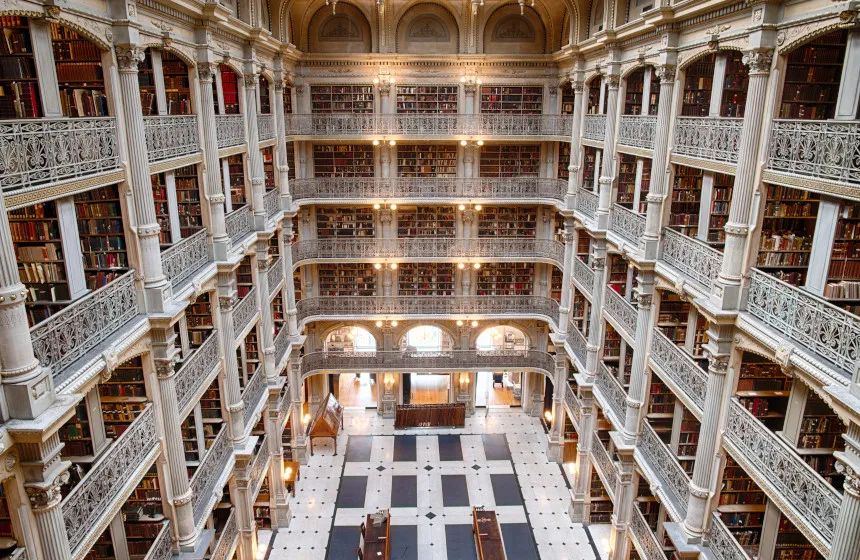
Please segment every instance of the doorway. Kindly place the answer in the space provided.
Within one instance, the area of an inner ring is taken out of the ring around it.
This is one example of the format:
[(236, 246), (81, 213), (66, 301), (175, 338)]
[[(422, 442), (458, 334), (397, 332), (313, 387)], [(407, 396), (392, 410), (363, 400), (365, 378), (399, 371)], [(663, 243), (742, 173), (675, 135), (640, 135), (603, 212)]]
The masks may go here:
[(363, 372), (365, 373), (344, 373), (338, 375), (337, 386), (338, 389), (337, 394), (338, 402), (345, 407), (375, 408), (377, 405), (377, 393), (376, 374)]
[(519, 372), (500, 372), (478, 371), (477, 378), (475, 401), (476, 407), (517, 407), (521, 405), (521, 383), (523, 374)]
[(413, 373), (403, 373), (404, 402), (412, 404), (443, 404), (449, 402), (449, 393), (451, 376), (447, 374)]

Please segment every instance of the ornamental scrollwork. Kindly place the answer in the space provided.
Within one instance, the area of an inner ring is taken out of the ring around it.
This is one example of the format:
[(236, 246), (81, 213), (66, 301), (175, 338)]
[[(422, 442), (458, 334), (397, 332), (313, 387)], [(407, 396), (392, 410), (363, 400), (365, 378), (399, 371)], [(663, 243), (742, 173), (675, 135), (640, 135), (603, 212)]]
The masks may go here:
[(636, 246), (642, 238), (645, 232), (646, 220), (645, 216), (632, 211), (618, 204), (614, 204), (611, 210), (609, 227), (610, 231), (619, 235), (625, 240)]
[(142, 47), (134, 45), (115, 46), (115, 52), (118, 65), (120, 72), (137, 72), (139, 63), (143, 61), (145, 57), (145, 52)]
[(662, 248), (661, 259), (677, 270), (684, 276), (693, 281), (710, 294), (722, 267), (723, 254), (706, 244), (682, 234), (670, 228), (664, 228), (661, 242)]
[(671, 82), (675, 80), (676, 72), (676, 66), (672, 64), (662, 64), (655, 67), (656, 74), (659, 79), (661, 83), (667, 83)]
[(190, 483), (190, 487), (192, 494), (192, 509), (195, 522), (199, 524), (208, 508), (208, 504), (216, 490), (215, 486), (223, 473), (232, 453), (232, 448), (227, 427), (222, 427), (211, 447), (206, 453), (194, 474)]
[(253, 287), (233, 309), (233, 329), (236, 334), (241, 333), (244, 329), (252, 320), (258, 311), (256, 298), (257, 288)]
[(672, 504), (681, 517), (686, 516), (689, 487), (689, 478), (672, 453), (658, 437), (649, 423), (643, 423), (641, 432), (636, 449), (644, 458), (661, 485), (668, 494)]
[(25, 490), (32, 508), (37, 511), (43, 511), (57, 506), (62, 500), (62, 487), (69, 481), (69, 472), (66, 470), (56, 474), (52, 481), (44, 483), (25, 484)]
[(144, 116), (144, 133), (148, 159), (150, 163), (200, 152), (200, 141), (197, 123), (197, 117), (193, 115), (158, 115), (156, 116)]
[(773, 55), (773, 49), (753, 49), (745, 52), (742, 58), (742, 62), (749, 68), (749, 74), (766, 74), (770, 72)]
[(739, 149), (743, 124), (743, 118), (711, 117), (682, 117), (675, 119), (674, 140), (674, 146), (673, 151), (678, 154), (720, 162), (737, 163), (737, 157)]
[(606, 287), (604, 294), (604, 308), (609, 315), (614, 318), (630, 338), (634, 338), (636, 330), (637, 313), (634, 307), (617, 292), (610, 287)]
[(186, 361), (175, 375), (175, 387), (178, 411), (183, 411), (202, 384), (208, 380), (209, 375), (220, 362), (219, 343), (217, 331), (212, 331), (206, 340)]
[(854, 467), (843, 460), (837, 460), (835, 464), (835, 469), (837, 472), (845, 477), (843, 485), (843, 490), (856, 498), (860, 498), (860, 473)]
[(651, 361), (660, 369), (661, 376), (666, 376), (680, 388), (692, 403), (702, 410), (704, 406), (705, 397), (707, 386), (707, 375), (692, 358), (683, 350), (666, 337), (660, 329), (654, 329), (650, 353)]

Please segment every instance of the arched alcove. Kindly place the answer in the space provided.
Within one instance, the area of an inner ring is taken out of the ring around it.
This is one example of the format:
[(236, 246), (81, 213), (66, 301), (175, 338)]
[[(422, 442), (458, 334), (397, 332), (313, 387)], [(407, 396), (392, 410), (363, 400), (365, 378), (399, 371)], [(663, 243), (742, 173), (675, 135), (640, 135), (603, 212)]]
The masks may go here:
[(397, 52), (415, 54), (456, 54), (459, 49), (459, 31), (457, 22), (452, 13), (440, 5), (428, 3), (419, 3), (408, 9), (398, 22), (396, 38)]
[(593, 0), (591, 6), (589, 17), (588, 33), (588, 37), (592, 37), (597, 33), (604, 29), (604, 19), (605, 15), (604, 4), (604, 0)]
[(327, 334), (324, 344), (324, 351), (329, 352), (362, 353), (376, 352), (377, 344), (375, 337), (369, 331), (362, 327), (356, 326), (343, 326), (332, 330)]
[(445, 331), (439, 327), (434, 325), (420, 325), (410, 329), (402, 336), (399, 346), (401, 350), (417, 352), (432, 352), (447, 351), (453, 349), (453, 338)]
[(493, 13), (487, 21), (484, 31), (484, 52), (490, 54), (541, 54), (546, 52), (546, 29), (539, 15), (534, 9), (526, 7), (520, 15), (520, 7), (514, 4), (502, 6)]
[(337, 13), (332, 13), (330, 8), (323, 6), (314, 14), (308, 27), (307, 47), (309, 52), (324, 53), (369, 53), (372, 49), (372, 37), (370, 24), (364, 14), (357, 7), (339, 1), (337, 8)]
[(476, 347), (478, 351), (524, 351), (529, 349), (529, 340), (526, 334), (516, 327), (505, 325), (501, 325), (488, 328), (481, 332), (476, 339)]

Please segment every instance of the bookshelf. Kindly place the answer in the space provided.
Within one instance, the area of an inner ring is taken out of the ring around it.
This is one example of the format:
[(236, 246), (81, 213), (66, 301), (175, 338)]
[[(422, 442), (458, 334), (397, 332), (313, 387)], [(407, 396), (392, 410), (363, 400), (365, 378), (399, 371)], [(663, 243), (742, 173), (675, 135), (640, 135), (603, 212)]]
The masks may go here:
[(677, 457), (682, 468), (686, 471), (688, 475), (692, 475), (698, 443), (701, 424), (696, 418), (686, 407), (682, 407), (683, 411), (680, 421), (678, 437)]
[(276, 336), (284, 325), (286, 315), (281, 289), (276, 294), (271, 303), (272, 308), (273, 326), (273, 336)]
[(402, 296), (454, 296), (454, 265), (450, 263), (401, 263), (398, 268), (398, 294)]
[(264, 187), (267, 192), (276, 189), (273, 146), (270, 146), (265, 148), (261, 149), (261, 155), (263, 164), (264, 176)]
[(62, 453), (63, 458), (77, 458), (92, 457), (94, 454), (94, 448), (92, 440), (92, 435), (87, 408), (86, 401), (82, 399), (75, 407), (75, 413), (58, 431), (59, 438), (63, 442), (64, 446)]
[(783, 119), (801, 119), (824, 120), (834, 118), (844, 62), (848, 33), (844, 30), (839, 30), (819, 37), (792, 51), (788, 56), (779, 115)]
[(817, 550), (784, 514), (780, 514), (779, 524), (773, 556), (773, 560), (824, 560), (825, 558)]
[(827, 281), (824, 291), (824, 297), (854, 313), (860, 316), (860, 203), (843, 202), (840, 208), (833, 243)]
[(766, 272), (786, 282), (797, 285), (803, 284), (808, 268), (820, 197), (817, 193), (773, 185), (767, 185), (759, 250), (755, 265)]
[(558, 157), (557, 176), (559, 179), (568, 180), (570, 175), (568, 168), (571, 160), (571, 144), (568, 142), (558, 142)]
[(573, 293), (571, 312), (570, 317), (573, 324), (586, 336), (588, 332), (589, 312), (589, 302), (581, 292), (577, 289)]
[(681, 116), (708, 116), (710, 112), (711, 93), (715, 68), (716, 54), (709, 54), (701, 58), (685, 70)]
[(567, 84), (562, 88), (562, 93), (560, 114), (565, 115), (573, 115), (575, 107), (575, 95), (573, 91), (572, 84)]
[(240, 114), (239, 99), (239, 85), (238, 76), (234, 70), (225, 64), (219, 64), (219, 71), (221, 78), (223, 96), (224, 114)]
[(562, 271), (555, 266), (551, 266), (550, 287), (550, 297), (556, 301), (561, 302), (563, 287), (563, 280)]
[(0, 119), (11, 119), (36, 118), (42, 116), (39, 90), (39, 84), (28, 19), (17, 16), (2, 16), (0, 21), (3, 31), (3, 40), (0, 44)]
[(457, 173), (457, 147), (452, 144), (406, 144), (397, 146), (397, 155), (398, 177), (455, 177)]
[(649, 66), (636, 71), (629, 76), (626, 81), (624, 105), (624, 114), (629, 115), (639, 115), (643, 113), (643, 110), (645, 90), (644, 85), (646, 72), (649, 78), (649, 94), (646, 107), (648, 115), (656, 115), (657, 106), (659, 102), (659, 83), (653, 68)]
[(616, 202), (620, 205), (626, 208), (633, 209), (636, 187), (637, 157), (629, 154), (621, 153), (619, 159), (619, 168), (617, 184), (617, 195)]
[(240, 299), (244, 298), (249, 293), (253, 287), (253, 273), (251, 263), (250, 256), (246, 256), (242, 260), (236, 270), (236, 280), (237, 294)]
[(108, 438), (118, 438), (145, 408), (148, 401), (144, 379), (142, 357), (136, 357), (116, 367), (111, 379), (98, 385), (101, 403), (105, 433)]
[(598, 149), (590, 146), (584, 146), (583, 173), (583, 182), (582, 187), (590, 191), (595, 191), (595, 179), (597, 171)]
[(589, 522), (592, 524), (605, 524), (610, 523), (613, 509), (613, 505), (604, 486), (597, 473), (597, 469), (592, 469), (589, 494), (590, 504), (590, 513)]
[(622, 295), (626, 294), (628, 274), (628, 263), (621, 255), (613, 255), (609, 257), (608, 266), (608, 284), (611, 289)]
[(259, 114), (272, 114), (271, 104), (270, 84), (266, 76), (260, 75), (258, 80), (259, 102)]
[(242, 374), (241, 382), (243, 389), (253, 375), (260, 363), (260, 347), (256, 328), (251, 328), (244, 340), (242, 344), (237, 350), (237, 361), (240, 366)]
[(533, 263), (485, 263), (477, 273), (477, 296), (510, 296), (533, 295), (535, 272)]
[(204, 228), (202, 216), (200, 193), (197, 169), (195, 165), (175, 169), (175, 181), (180, 229), (181, 238), (185, 238), (190, 236)]
[(697, 235), (700, 212), (703, 177), (703, 170), (679, 165), (675, 169), (671, 198), (670, 226), (687, 236), (694, 237)]
[(301, 273), (301, 269), (297, 269), (293, 271), (293, 280), (295, 296), (295, 301), (300, 301), (303, 297)]
[(539, 144), (513, 144), (509, 145), (495, 144), (489, 144), (482, 148), (480, 160), (480, 177), (538, 177), (541, 158), (541, 150)]
[(577, 256), (588, 264), (590, 251), (591, 238), (586, 229), (578, 229), (576, 252)]
[(743, 352), (739, 372), (736, 394), (741, 404), (765, 425), (773, 431), (782, 429), (792, 384), (792, 380), (783, 373), (779, 365), (750, 352)]
[(122, 517), (124, 521), (125, 541), (130, 558), (135, 559), (143, 558), (149, 551), (155, 538), (161, 530), (166, 519), (162, 510), (162, 493), (156, 467), (153, 465), (126, 501), (122, 508)]
[(216, 435), (220, 429), (219, 425), (223, 422), (222, 407), (218, 379), (215, 379), (206, 391), (202, 395), (200, 401), (200, 407), (203, 424), (212, 424)]
[(497, 86), (483, 85), (481, 89), (481, 98), (480, 113), (533, 114), (542, 114), (543, 96), (543, 86)]
[(56, 202), (45, 202), (8, 212), (8, 216), (15, 249), (19, 275), (28, 292), (26, 307), (29, 323), (34, 325), (70, 303), (70, 291), (67, 279), (62, 241)]
[(494, 206), (483, 207), (478, 216), (478, 237), (507, 237), (532, 238), (536, 237), (537, 217), (537, 207), (527, 206), (506, 207)]
[(726, 526), (751, 558), (756, 558), (760, 542), (766, 504), (766, 496), (748, 475), (731, 457), (727, 456), (723, 474), (723, 482), (718, 501), (717, 511)]
[(350, 144), (326, 145), (314, 144), (313, 149), (314, 175), (318, 177), (374, 177), (374, 157), (372, 145), (368, 144)]
[(810, 391), (807, 397), (799, 430), (797, 445), (798, 452), (808, 464), (812, 467), (837, 489), (841, 490), (845, 477), (835, 470), (835, 458), (832, 452), (844, 450), (844, 442), (842, 435), (846, 433), (846, 427), (832, 409), (815, 393)]
[(155, 78), (152, 56), (152, 49), (148, 48), (144, 50), (144, 58), (138, 65), (138, 84), (140, 92), (142, 111), (144, 116), (157, 115), (158, 113)]
[(296, 178), (296, 168), (295, 149), (294, 144), (291, 140), (286, 143), (286, 162), (288, 166), (288, 179), (292, 180)]
[(429, 237), (440, 238), (454, 238), (456, 234), (456, 219), (455, 208), (448, 206), (423, 206), (419, 207), (398, 207), (397, 214), (397, 237), (402, 238), (425, 238)]
[(311, 93), (311, 112), (319, 114), (347, 113), (358, 114), (369, 114), (374, 112), (374, 94), (372, 85), (312, 85), (310, 89)]
[(254, 508), (254, 515), (257, 527), (261, 529), (271, 529), (270, 497), (269, 486), (269, 478), (267, 474), (263, 481), (255, 501)]
[(170, 214), (166, 181), (164, 172), (151, 175), (151, 180), (154, 202), (156, 218), (160, 228), (159, 235), (159, 241), (162, 249), (169, 247), (172, 243), (170, 219)]
[(733, 117), (742, 118), (744, 114), (748, 81), (748, 67), (742, 62), (743, 54), (738, 51), (729, 51), (725, 54), (726, 58), (726, 66), (720, 110), (720, 116), (725, 117)]
[(293, 87), (285, 87), (283, 95), (283, 103), (284, 113), (287, 117), (293, 113), (292, 100)]
[(71, 28), (53, 22), (49, 25), (61, 107), (65, 117), (90, 117), (107, 116), (109, 112), (101, 61), (102, 53), (96, 45)]
[(316, 214), (317, 237), (321, 239), (332, 238), (353, 238), (357, 237), (366, 238), (374, 237), (374, 215), (371, 208), (357, 207), (337, 208), (317, 207)]
[(324, 264), (318, 265), (319, 284), (320, 296), (376, 296), (376, 285), (377, 273), (374, 269), (372, 263), (350, 263), (348, 264)]
[(203, 292), (186, 310), (185, 315), (190, 344), (194, 347), (198, 347), (203, 344), (214, 328), (213, 319), (213, 312), (211, 296), (209, 292)]
[(93, 290), (103, 287), (127, 271), (129, 264), (124, 233), (120, 198), (117, 185), (113, 185), (81, 193), (74, 196), (87, 288)]
[(458, 110), (458, 93), (459, 87), (455, 85), (397, 85), (396, 90), (396, 113), (401, 114), (456, 114)]
[(191, 115), (192, 111), (189, 70), (186, 64), (177, 55), (170, 51), (161, 51), (163, 77), (165, 86), (165, 92), (167, 104), (167, 115)]
[(709, 218), (707, 239), (708, 243), (715, 246), (722, 247), (725, 242), (725, 234), (724, 227), (728, 219), (730, 202), (732, 197), (732, 192), (734, 181), (733, 177), (725, 174), (715, 173), (713, 181), (710, 220)]
[(230, 187), (230, 197), (233, 211), (247, 204), (247, 190), (245, 181), (244, 166), (242, 154), (236, 154), (226, 158), (228, 178)]
[(10, 541), (15, 541), (15, 544), (7, 543), (7, 548), (5, 553), (10, 553), (9, 549), (13, 549), (24, 540), (16, 536), (13, 522), (12, 509), (15, 505), (10, 505), (4, 486), (0, 483), (0, 538), (6, 539)]
[(622, 340), (619, 334), (611, 325), (607, 323), (605, 331), (603, 343), (602, 360), (609, 368), (617, 371), (617, 365), (620, 358)]
[(590, 81), (588, 88), (587, 109), (587, 114), (601, 114), (600, 98), (602, 85), (602, 80), (599, 76)]
[(112, 560), (116, 558), (116, 554), (114, 549), (110, 531), (110, 527), (108, 527), (101, 534), (84, 557), (84, 560)]
[(676, 399), (674, 395), (666, 384), (656, 375), (652, 374), (649, 389), (649, 398), (646, 418), (649, 424), (664, 443), (669, 444), (671, 437)]

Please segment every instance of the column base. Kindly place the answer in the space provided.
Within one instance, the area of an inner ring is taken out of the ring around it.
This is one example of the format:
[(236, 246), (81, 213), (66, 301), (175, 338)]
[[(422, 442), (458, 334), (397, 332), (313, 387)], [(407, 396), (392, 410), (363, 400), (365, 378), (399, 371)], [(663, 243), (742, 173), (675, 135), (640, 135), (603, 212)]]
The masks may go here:
[(681, 558), (687, 558), (691, 559), (698, 558), (700, 554), (705, 550), (700, 542), (691, 541), (688, 534), (685, 530), (682, 523), (666, 522), (664, 526), (665, 531), (676, 551), (677, 556)]
[(548, 460), (561, 464), (562, 462), (562, 456), (563, 444), (559, 441), (555, 441), (551, 439), (548, 439), (547, 444), (547, 456)]
[(569, 516), (572, 522), (579, 523), (588, 523), (590, 515), (590, 504), (586, 502), (584, 498), (580, 498), (580, 499), (572, 497), (568, 510)]
[(276, 503), (274, 510), (275, 512), (273, 528), (281, 529), (289, 527), (292, 517), (292, 511), (290, 507), (289, 501), (282, 503)]
[(209, 551), (209, 547), (215, 535), (215, 531), (210, 529), (204, 529), (197, 540), (196, 545), (193, 549), (189, 550), (180, 549), (178, 556), (174, 557), (178, 560), (201, 560), (207, 557)]

